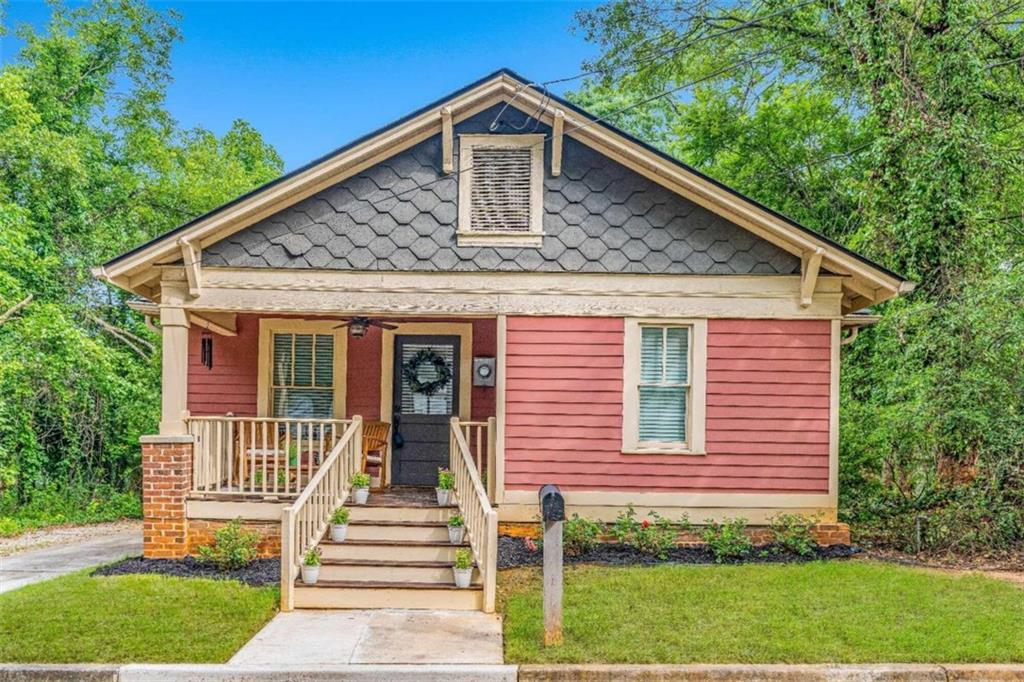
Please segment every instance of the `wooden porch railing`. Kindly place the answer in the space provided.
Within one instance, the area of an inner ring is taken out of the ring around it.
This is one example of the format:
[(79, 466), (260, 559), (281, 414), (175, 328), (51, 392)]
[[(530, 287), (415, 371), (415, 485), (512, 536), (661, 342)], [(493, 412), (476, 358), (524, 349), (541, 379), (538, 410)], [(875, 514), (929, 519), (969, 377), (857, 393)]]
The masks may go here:
[(352, 422), (345, 420), (295, 419), (212, 416), (194, 416), (187, 420), (189, 432), (196, 439), (193, 454), (192, 492), (213, 495), (291, 496), (299, 494), (337, 443), (342, 431)]
[(467, 444), (472, 459), (480, 476), (489, 500), (493, 503), (495, 494), (496, 417), (491, 417), (484, 421), (459, 421), (459, 425)]
[(484, 611), (489, 613), (495, 611), (498, 528), (498, 515), (491, 505), (487, 493), (482, 484), (463, 427), (467, 425), (454, 416), (451, 421), (450, 440), (450, 469), (455, 479), (455, 494), (460, 512), (463, 516), (473, 555), (483, 580), (484, 590)]
[(363, 420), (360, 416), (354, 416), (308, 484), (295, 501), (283, 510), (281, 532), (281, 610), (290, 612), (294, 607), (294, 585), (303, 555), (321, 540), (328, 527), (330, 518), (335, 509), (344, 503), (350, 491), (352, 475), (361, 469)]

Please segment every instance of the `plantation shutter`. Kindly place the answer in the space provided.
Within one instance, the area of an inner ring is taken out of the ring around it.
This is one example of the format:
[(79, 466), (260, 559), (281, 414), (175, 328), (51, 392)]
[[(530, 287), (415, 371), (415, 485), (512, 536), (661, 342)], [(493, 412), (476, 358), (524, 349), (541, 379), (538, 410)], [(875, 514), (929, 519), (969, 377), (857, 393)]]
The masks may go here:
[(333, 417), (334, 379), (334, 337), (329, 334), (311, 334), (275, 333), (273, 337), (273, 357), (272, 380), (273, 416), (278, 417), (327, 419)]
[(689, 327), (645, 326), (641, 328), (639, 400), (639, 442), (686, 442), (686, 431), (689, 385)]
[(531, 209), (531, 162), (533, 151), (528, 147), (504, 147), (474, 146), (472, 150), (470, 227), (471, 231), (490, 232), (529, 232)]

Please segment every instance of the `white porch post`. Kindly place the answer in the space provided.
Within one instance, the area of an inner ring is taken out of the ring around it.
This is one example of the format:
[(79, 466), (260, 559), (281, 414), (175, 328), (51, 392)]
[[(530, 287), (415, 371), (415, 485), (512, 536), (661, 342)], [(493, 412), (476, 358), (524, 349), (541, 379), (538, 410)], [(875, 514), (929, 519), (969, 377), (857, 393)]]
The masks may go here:
[(162, 406), (160, 428), (160, 435), (179, 435), (187, 433), (186, 425), (184, 420), (187, 416), (187, 378), (188, 334), (189, 324), (186, 312), (180, 305), (184, 299), (176, 286), (168, 286), (165, 282), (161, 307), (162, 349)]

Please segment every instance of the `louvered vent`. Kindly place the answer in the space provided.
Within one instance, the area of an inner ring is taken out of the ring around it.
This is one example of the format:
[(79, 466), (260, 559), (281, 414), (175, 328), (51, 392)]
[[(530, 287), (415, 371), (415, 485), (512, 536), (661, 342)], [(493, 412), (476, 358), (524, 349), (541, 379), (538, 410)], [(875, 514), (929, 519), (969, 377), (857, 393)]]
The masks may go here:
[(532, 152), (529, 147), (508, 148), (504, 147), (474, 146), (472, 150), (471, 193), (471, 229), (475, 232), (529, 232), (531, 208), (531, 162)]

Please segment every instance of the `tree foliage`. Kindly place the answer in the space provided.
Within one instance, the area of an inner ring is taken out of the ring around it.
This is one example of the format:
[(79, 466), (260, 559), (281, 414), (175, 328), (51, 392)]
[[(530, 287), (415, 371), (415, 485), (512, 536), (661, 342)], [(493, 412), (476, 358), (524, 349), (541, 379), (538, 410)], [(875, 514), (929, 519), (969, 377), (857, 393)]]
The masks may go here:
[(281, 173), (281, 159), (250, 125), (239, 120), (221, 137), (205, 129), (181, 130), (164, 107), (172, 46), (179, 37), (175, 16), (154, 11), (137, 0), (102, 0), (71, 10), (55, 4), (46, 30), (15, 28), (24, 45), (17, 59), (0, 69), (0, 513), (64, 491), (130, 490), (138, 470), (138, 436), (154, 429), (159, 415), (157, 338), (122, 303), (122, 294), (91, 279), (89, 268)]
[(938, 550), (999, 549), (1024, 544), (1024, 380), (1020, 360), (1024, 346), (1024, 265), (1024, 156), (1020, 142), (1024, 128), (1024, 8), (1009, 0), (751, 0), (733, 3), (693, 0), (659, 3), (618, 0), (578, 16), (582, 31), (603, 50), (577, 99), (615, 111), (619, 103), (647, 101), (616, 120), (692, 165), (918, 282), (915, 294), (881, 306), (882, 321), (845, 350), (842, 390), (841, 514), (860, 524), (863, 534), (907, 549), (914, 545), (916, 517), (925, 515), (924, 546)]

